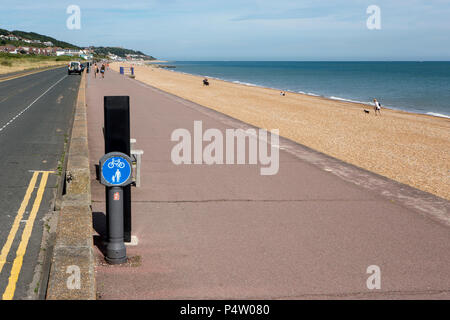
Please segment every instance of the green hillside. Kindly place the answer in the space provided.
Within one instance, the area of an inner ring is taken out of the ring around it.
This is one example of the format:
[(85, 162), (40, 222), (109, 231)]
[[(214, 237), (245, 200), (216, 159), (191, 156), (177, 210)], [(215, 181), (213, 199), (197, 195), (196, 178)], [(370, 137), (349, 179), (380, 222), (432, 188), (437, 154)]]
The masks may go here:
[(151, 60), (156, 60), (154, 57), (147, 55), (140, 51), (136, 51), (134, 50), (116, 47), (93, 47), (93, 49), (97, 54), (102, 55), (106, 55), (109, 53), (114, 54), (120, 57), (125, 58), (127, 54), (129, 54), (142, 55), (144, 59)]
[[(27, 32), (15, 30), (13, 31), (9, 31), (4, 29), (0, 29), (0, 34), (3, 35), (7, 35), (12, 34), (19, 37), (25, 38), (31, 40), (39, 40), (42, 42), (46, 42), (48, 41), (52, 42), (54, 46), (64, 48), (76, 49), (80, 49), (80, 47), (74, 45), (63, 41), (60, 41), (54, 38), (36, 33), (34, 32)], [(28, 46), (34, 46), (39, 47), (39, 44), (28, 44)]]
[(41, 43), (42, 44), (36, 43), (28, 43), (23, 41), (19, 41), (7, 40), (4, 39), (0, 40), (0, 45), (12, 45), (16, 47), (29, 47), (42, 48), (46, 48), (47, 46)]
[[(12, 34), (16, 36), (31, 40), (40, 40), (41, 42), (45, 42), (49, 41), (53, 43), (54, 46), (63, 48), (76, 49), (80, 49), (80, 47), (74, 45), (63, 41), (60, 41), (54, 38), (33, 32), (28, 32), (15, 30), (13, 31), (9, 31), (5, 29), (0, 29), (0, 35), (8, 35)], [(124, 58), (129, 54), (134, 55), (140, 55), (146, 60), (157, 60), (154, 57), (147, 55), (140, 51), (116, 47), (105, 47), (101, 46), (99, 47), (91, 47), (98, 56), (106, 56), (110, 53), (118, 56)], [(45, 45), (37, 43), (27, 43), (20, 41), (14, 41), (5, 39), (1, 41), (0, 45), (10, 44), (15, 46), (42, 47), (46, 47)]]

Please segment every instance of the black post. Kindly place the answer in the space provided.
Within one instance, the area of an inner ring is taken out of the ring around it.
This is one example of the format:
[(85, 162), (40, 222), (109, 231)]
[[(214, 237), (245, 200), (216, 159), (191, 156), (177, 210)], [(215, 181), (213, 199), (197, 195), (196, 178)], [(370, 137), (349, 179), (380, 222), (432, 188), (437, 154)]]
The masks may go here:
[(121, 264), (127, 262), (126, 248), (124, 244), (123, 221), (123, 187), (107, 187), (107, 191), (109, 195), (108, 202), (109, 209), (108, 213), (109, 217), (108, 222), (109, 237), (108, 242), (106, 249), (106, 260), (111, 264)]
[[(129, 156), (130, 156), (130, 119), (129, 96), (104, 96), (104, 127), (105, 149), (105, 154), (112, 152), (121, 152)], [(130, 185), (123, 187), (124, 220), (124, 242), (131, 242), (131, 186)], [(108, 188), (105, 188), (106, 198), (106, 211), (109, 212), (109, 199)], [(109, 224), (109, 218), (107, 214), (107, 227)]]

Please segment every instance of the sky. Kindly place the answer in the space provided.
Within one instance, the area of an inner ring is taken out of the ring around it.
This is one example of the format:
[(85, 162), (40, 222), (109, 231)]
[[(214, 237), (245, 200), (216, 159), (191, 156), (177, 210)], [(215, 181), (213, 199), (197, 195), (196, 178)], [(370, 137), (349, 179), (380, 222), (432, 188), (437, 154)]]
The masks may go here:
[[(450, 60), (450, 0), (271, 0), (136, 0), (50, 0), (46, 1), (14, 0), (0, 0), (0, 28), (11, 30), (33, 31), (81, 46), (120, 46), (141, 51), (158, 58), (168, 60), (221, 60), (312, 61), (323, 60), (329, 61), (364, 60)], [(66, 22), (70, 15), (66, 11), (71, 4), (80, 7), (80, 29), (68, 30)], [(370, 30), (367, 26), (368, 15), (367, 8), (373, 4), (380, 8), (380, 29)]]

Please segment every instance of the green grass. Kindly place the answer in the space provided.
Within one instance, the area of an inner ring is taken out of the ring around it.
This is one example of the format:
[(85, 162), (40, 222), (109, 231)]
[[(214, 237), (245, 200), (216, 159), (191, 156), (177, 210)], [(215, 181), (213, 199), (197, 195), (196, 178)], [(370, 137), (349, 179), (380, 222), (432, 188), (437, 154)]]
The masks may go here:
[(29, 54), (31, 55), (6, 53), (0, 52), (0, 70), (0, 74), (10, 71), (11, 72), (32, 69), (39, 67), (49, 66), (61, 64), (62, 66), (66, 62), (77, 60), (81, 61), (81, 58), (77, 57), (65, 56), (49, 56), (39, 55)]
[(58, 162), (58, 166), (57, 170), (58, 172), (58, 176), (61, 176), (62, 174), (63, 166), (66, 154), (67, 148), (68, 139), (68, 135), (66, 134), (64, 134), (64, 150)]

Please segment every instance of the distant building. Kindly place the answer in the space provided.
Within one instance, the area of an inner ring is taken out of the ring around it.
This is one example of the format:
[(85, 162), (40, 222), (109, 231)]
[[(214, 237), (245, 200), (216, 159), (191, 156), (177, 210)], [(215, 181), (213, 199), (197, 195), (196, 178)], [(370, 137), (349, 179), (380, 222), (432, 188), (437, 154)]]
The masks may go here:
[(13, 54), (17, 54), (18, 52), (16, 47), (12, 45), (6, 45), (6, 52)]
[(46, 53), (46, 55), (52, 55), (54, 54), (53, 47), (47, 47), (46, 49), (45, 47)]
[(60, 50), (57, 50), (56, 53), (57, 56), (63, 56), (61, 55), (72, 56), (79, 56), (84, 54), (86, 53), (82, 50), (74, 49), (64, 49)]
[(8, 39), (12, 41), (18, 41), (19, 39), (19, 38), (11, 34), (7, 36)]
[(120, 57), (116, 55), (109, 52), (107, 56), (110, 60), (114, 60), (117, 61), (121, 58)]
[(45, 41), (47, 42), (43, 42), (44, 45), (52, 47), (53, 45), (54, 44), (50, 41)]
[(28, 47), (18, 47), (17, 50), (19, 53), (24, 54), (29, 54), (30, 50), (30, 48)]

